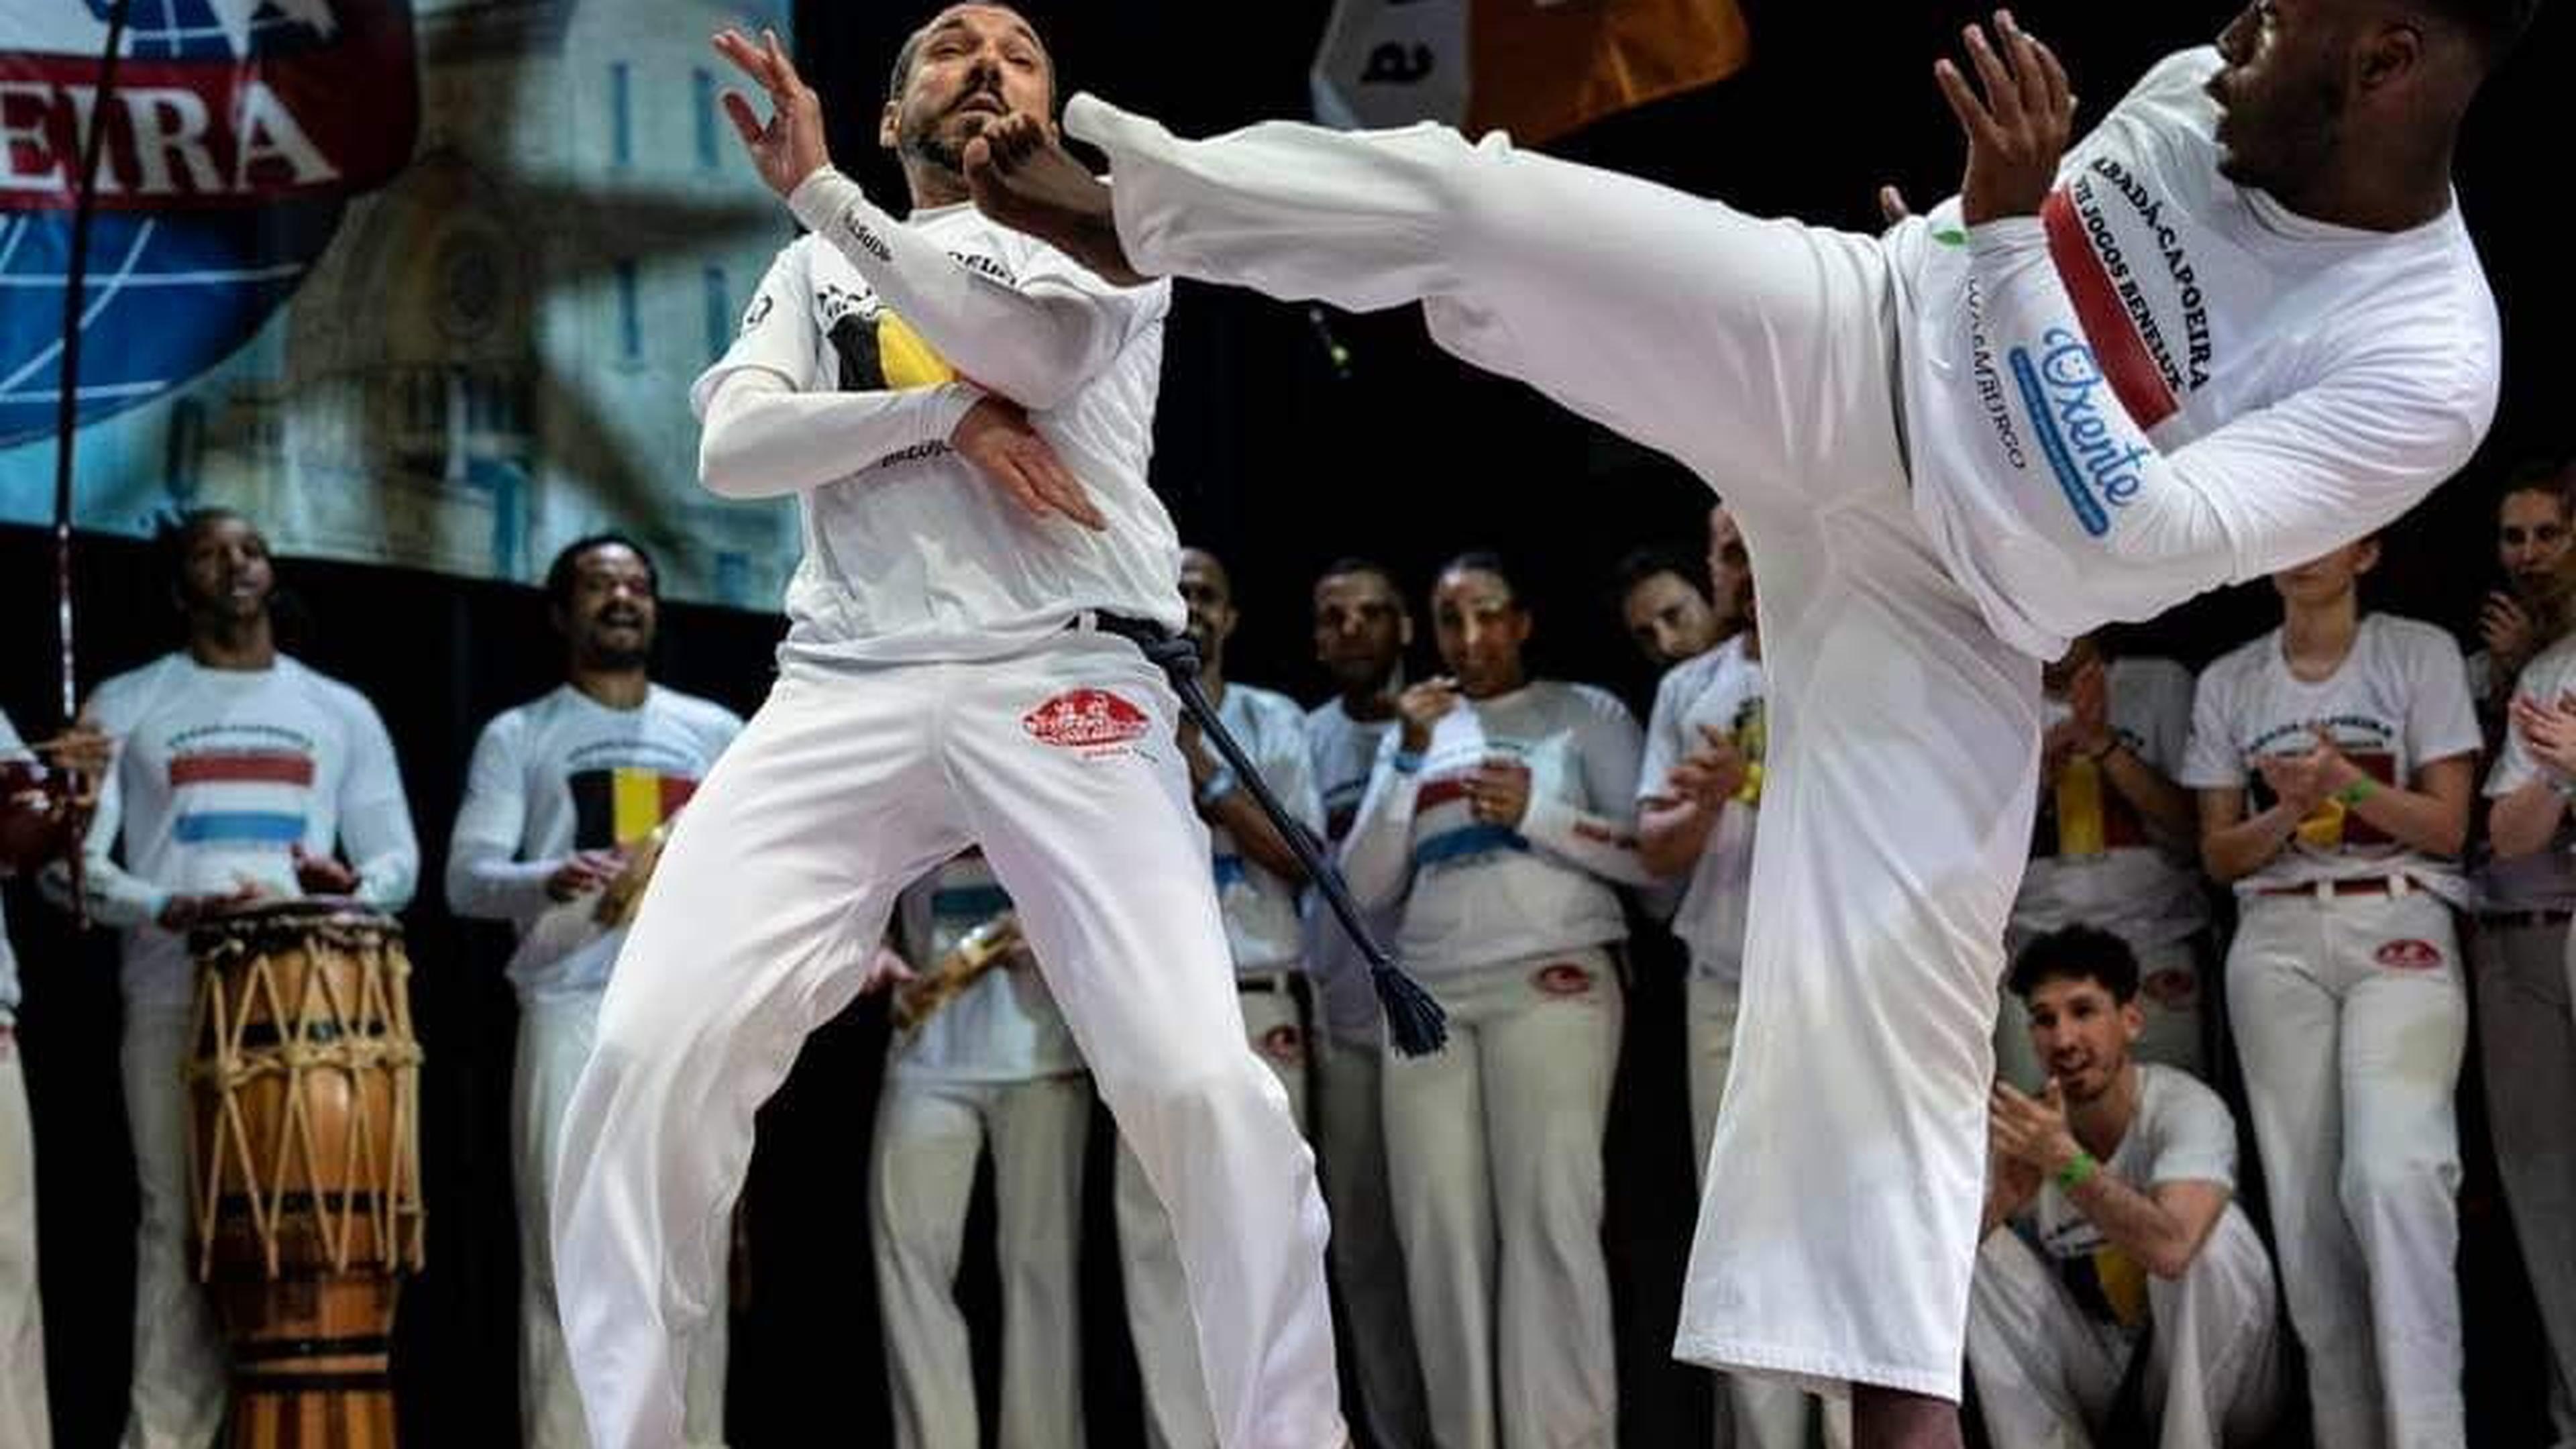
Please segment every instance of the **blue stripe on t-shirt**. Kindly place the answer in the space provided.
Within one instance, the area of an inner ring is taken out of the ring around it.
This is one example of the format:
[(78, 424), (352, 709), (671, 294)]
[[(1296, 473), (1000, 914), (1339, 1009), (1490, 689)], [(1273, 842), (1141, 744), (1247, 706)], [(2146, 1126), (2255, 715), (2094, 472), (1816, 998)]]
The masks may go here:
[(307, 823), (303, 815), (260, 811), (212, 811), (182, 813), (172, 827), (175, 840), (189, 844), (232, 843), (291, 844), (303, 840)]
[(1416, 868), (1501, 851), (1527, 852), (1530, 847), (1527, 839), (1508, 827), (1491, 824), (1477, 824), (1430, 836), (1414, 845), (1413, 858)]

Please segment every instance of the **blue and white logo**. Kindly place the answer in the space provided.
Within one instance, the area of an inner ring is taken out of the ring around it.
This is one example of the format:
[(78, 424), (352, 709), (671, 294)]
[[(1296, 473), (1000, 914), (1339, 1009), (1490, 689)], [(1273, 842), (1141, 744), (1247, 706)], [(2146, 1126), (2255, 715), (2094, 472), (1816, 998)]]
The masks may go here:
[(2077, 333), (2054, 327), (2043, 336), (2041, 354), (2035, 360), (2029, 348), (2014, 347), (2008, 358), (2033, 430), (2079, 525), (2092, 537), (2106, 537), (2114, 522), (2113, 511), (2127, 506), (2144, 486), (2140, 466), (2155, 455), (2151, 446), (2129, 442), (2110, 411), (2118, 406), (2093, 350)]

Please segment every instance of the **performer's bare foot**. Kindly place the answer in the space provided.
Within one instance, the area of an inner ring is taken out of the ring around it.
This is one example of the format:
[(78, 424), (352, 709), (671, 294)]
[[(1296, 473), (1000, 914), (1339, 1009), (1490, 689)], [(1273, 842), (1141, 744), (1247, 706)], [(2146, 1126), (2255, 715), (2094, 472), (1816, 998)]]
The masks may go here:
[(999, 116), (964, 147), (964, 173), (975, 204), (987, 216), (1057, 247), (1117, 286), (1137, 286), (1151, 279), (1131, 268), (1116, 233), (1110, 189), (1067, 152), (1041, 123), (1023, 114)]

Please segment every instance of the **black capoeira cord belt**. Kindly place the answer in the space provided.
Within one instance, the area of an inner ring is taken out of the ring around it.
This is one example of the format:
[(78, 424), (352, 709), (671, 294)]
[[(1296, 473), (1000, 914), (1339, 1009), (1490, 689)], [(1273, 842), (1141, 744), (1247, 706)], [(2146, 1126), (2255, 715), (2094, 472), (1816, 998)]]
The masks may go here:
[(1440, 1051), (1446, 1042), (1445, 1012), (1426, 989), (1404, 972), (1368, 929), (1342, 875), (1312, 830), (1284, 808), (1255, 766), (1224, 725), (1200, 684), (1201, 662), (1192, 640), (1152, 621), (1101, 613), (1094, 615), (1098, 629), (1133, 642), (1149, 661), (1163, 670), (1186, 711), (1279, 832), (1352, 941), (1367, 959), (1393, 1044), (1406, 1057)]

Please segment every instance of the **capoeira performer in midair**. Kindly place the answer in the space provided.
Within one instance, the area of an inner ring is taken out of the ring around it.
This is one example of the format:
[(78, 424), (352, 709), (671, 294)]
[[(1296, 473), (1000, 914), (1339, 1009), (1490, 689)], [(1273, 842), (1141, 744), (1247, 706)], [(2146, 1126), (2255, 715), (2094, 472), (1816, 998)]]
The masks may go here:
[(821, 108), (774, 39), (721, 35), (717, 48), (767, 89), (776, 113), (764, 124), (739, 94), (725, 102), (762, 176), (813, 230), (784, 250), (751, 302), (740, 338), (692, 390), (705, 424), (700, 471), (717, 493), (800, 498), (808, 550), (788, 589), (779, 682), (680, 818), (602, 1005), (596, 1047), (567, 1114), (555, 1219), (556, 1282), (593, 1435), (608, 1449), (667, 1449), (681, 1440), (681, 1348), (719, 1301), (729, 1213), (752, 1149), (754, 1111), (788, 1073), (800, 1040), (857, 994), (899, 891), (968, 845), (978, 845), (1015, 904), (1041, 970), (1125, 1136), (1169, 1211), (1187, 1277), (1219, 1442), (1229, 1449), (1330, 1449), (1345, 1443), (1322, 1263), (1327, 1224), (1310, 1157), (1275, 1078), (1246, 1047), (1201, 825), (1178, 748), (1173, 688), (1122, 628), (1179, 629), (1176, 535), (1145, 479), (1169, 288), (1108, 286), (1073, 260), (966, 207), (961, 148), (1006, 115), (1046, 128), (1054, 90), (1047, 50), (1013, 11), (977, 5), (945, 9), (903, 47), (879, 135), (904, 163), (913, 212), (899, 221), (828, 164)]
[(2312, 0), (2249, 6), (2210, 48), (2169, 57), (2069, 152), (2075, 103), (2056, 59), (2006, 17), (1968, 35), (1969, 72), (1943, 61), (1935, 76), (1969, 137), (1963, 193), (1877, 238), (1749, 218), (1720, 204), (1428, 126), (1361, 136), (1278, 123), (1195, 144), (1086, 96), (1071, 102), (1065, 127), (1110, 155), (1115, 198), (1033, 123), (995, 126), (965, 157), (978, 205), (1121, 279), (1175, 274), (1365, 310), (1423, 301), (1435, 339), (1720, 482), (1764, 575), (1772, 755), (1751, 897), (1742, 1036), (1713, 1153), (1760, 1169), (1712, 1172), (1676, 1352), (1693, 1362), (1856, 1383), (1860, 1443), (1955, 1443), (1962, 1330), (1978, 1219), (2001, 941), (2035, 799), (2040, 664), (2087, 630), (2312, 557), (2398, 516), (2466, 460), (2493, 416), (2501, 347), (2493, 302), (2450, 189), (2450, 154), (2469, 103), (2535, 8), (2531, 0)]

